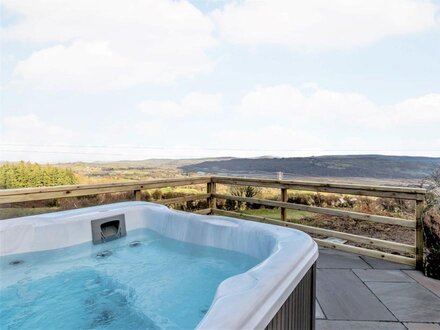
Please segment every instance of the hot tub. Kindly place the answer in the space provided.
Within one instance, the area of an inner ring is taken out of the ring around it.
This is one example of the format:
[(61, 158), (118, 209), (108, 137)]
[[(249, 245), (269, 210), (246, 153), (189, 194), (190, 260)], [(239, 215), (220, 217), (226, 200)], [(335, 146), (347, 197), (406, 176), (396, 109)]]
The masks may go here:
[(318, 254), (317, 246), (309, 236), (297, 230), (218, 216), (205, 216), (171, 210), (164, 206), (145, 202), (127, 202), (0, 221), (0, 257), (1, 275), (0, 294), (2, 301), (0, 308), (0, 325), (12, 328), (126, 328), (174, 329), (181, 328), (218, 329), (314, 329), (315, 265)]

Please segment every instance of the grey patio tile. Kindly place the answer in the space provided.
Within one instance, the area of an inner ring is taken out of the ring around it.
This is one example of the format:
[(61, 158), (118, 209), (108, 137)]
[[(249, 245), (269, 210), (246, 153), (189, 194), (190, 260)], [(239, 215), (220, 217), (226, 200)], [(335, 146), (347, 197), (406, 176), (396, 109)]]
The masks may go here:
[(386, 269), (393, 270), (408, 269), (410, 270), (415, 268), (408, 265), (405, 265), (386, 261), (381, 259), (364, 256), (360, 256), (361, 260), (362, 259), (369, 264), (372, 268), (377, 269)]
[(363, 321), (345, 321), (323, 320), (316, 320), (316, 330), (406, 330), (405, 326), (398, 322), (385, 322)]
[(317, 276), (317, 298), (327, 319), (340, 320), (363, 320), (386, 321), (396, 321), (396, 319), (381, 302), (351, 270), (339, 269), (318, 269)]
[(325, 316), (320, 306), (318, 301), (316, 300), (315, 299), (316, 306), (315, 304), (316, 308), (315, 306), (316, 313), (315, 318), (318, 319), (325, 319)]
[(372, 268), (357, 255), (331, 249), (319, 249), (319, 257), (317, 263), (317, 268), (322, 268), (345, 269), (357, 268), (361, 269), (366, 268)]
[(429, 290), (435, 294), (440, 297), (440, 280), (433, 279), (428, 277), (424, 276), (422, 272), (414, 270), (403, 271), (411, 277), (416, 281)]
[(424, 287), (417, 283), (395, 283), (373, 282), (364, 282), (370, 289), (400, 321), (415, 322), (440, 322), (440, 298), (435, 295)]
[(440, 326), (439, 324), (431, 323), (404, 323), (408, 330), (440, 330)]
[(415, 282), (413, 279), (400, 270), (393, 270), (371, 269), (353, 269), (353, 272), (364, 282), (368, 281), (387, 282)]

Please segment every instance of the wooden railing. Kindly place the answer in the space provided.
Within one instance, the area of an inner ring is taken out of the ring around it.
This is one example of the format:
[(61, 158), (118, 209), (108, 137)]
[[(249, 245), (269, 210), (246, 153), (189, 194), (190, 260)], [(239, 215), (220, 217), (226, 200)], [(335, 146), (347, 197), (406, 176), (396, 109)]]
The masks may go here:
[(0, 204), (51, 199), (86, 196), (99, 194), (123, 192), (133, 191), (136, 200), (140, 200), (140, 191), (142, 190), (158, 188), (184, 186), (199, 184), (206, 184), (212, 180), (208, 177), (192, 177), (188, 178), (181, 178), (165, 179), (142, 181), (118, 183), (81, 185), (72, 185), (48, 187), (13, 189), (0, 190)]
[[(0, 204), (84, 196), (111, 193), (116, 193), (132, 191), (135, 200), (141, 200), (141, 191), (148, 189), (206, 184), (206, 193), (195, 194), (155, 201), (164, 205), (200, 200), (207, 200), (209, 208), (196, 211), (201, 214), (213, 214), (227, 216), (285, 226), (297, 229), (313, 235), (338, 238), (369, 247), (367, 248), (331, 242), (320, 238), (313, 238), (321, 246), (383, 259), (391, 261), (415, 266), (420, 269), (423, 267), (423, 228), (422, 216), (426, 191), (423, 189), (413, 188), (313, 182), (251, 178), (211, 176), (213, 177), (194, 177), (105, 184), (63, 186), (0, 190)], [(369, 214), (333, 208), (327, 208), (286, 202), (288, 198), (288, 190), (295, 190), (377, 197), (402, 199), (415, 201), (415, 212), (413, 220), (393, 217)], [(297, 210), (345, 218), (406, 227), (415, 229), (415, 239), (414, 244), (405, 244), (306, 225), (287, 221), (287, 209)], [(218, 209), (216, 199), (230, 200), (280, 208), (280, 220)], [(217, 194), (217, 184), (263, 187), (280, 189), (280, 201), (221, 194)], [(385, 249), (392, 253), (379, 251), (375, 248)], [(392, 254), (400, 253), (405, 255)]]

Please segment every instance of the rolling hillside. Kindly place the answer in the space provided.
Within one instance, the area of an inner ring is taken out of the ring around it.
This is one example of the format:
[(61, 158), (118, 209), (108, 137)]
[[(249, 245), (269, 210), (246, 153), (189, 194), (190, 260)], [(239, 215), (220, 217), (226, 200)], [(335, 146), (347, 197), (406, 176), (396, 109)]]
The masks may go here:
[(353, 177), (376, 178), (399, 179), (420, 179), (425, 177), (435, 168), (440, 166), (440, 158), (397, 156), (369, 155), (349, 155), (345, 156), (330, 156), (308, 157), (282, 158), (240, 158), (225, 160), (205, 161), (200, 163), (185, 165), (180, 167), (183, 171), (191, 172), (219, 173), (224, 174), (258, 174), (282, 172), (290, 176), (309, 177)]

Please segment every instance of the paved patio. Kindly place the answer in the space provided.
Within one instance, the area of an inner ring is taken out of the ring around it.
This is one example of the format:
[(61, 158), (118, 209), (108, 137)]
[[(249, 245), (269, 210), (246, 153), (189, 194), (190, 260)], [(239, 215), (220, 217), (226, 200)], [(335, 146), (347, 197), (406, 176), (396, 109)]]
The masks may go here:
[(320, 249), (320, 255), (317, 265), (317, 279), (316, 326), (317, 330), (370, 329), (407, 329), (414, 330), (435, 329), (440, 330), (440, 281), (435, 280), (424, 277), (421, 273), (408, 266), (391, 263), (376, 259), (328, 249)]

